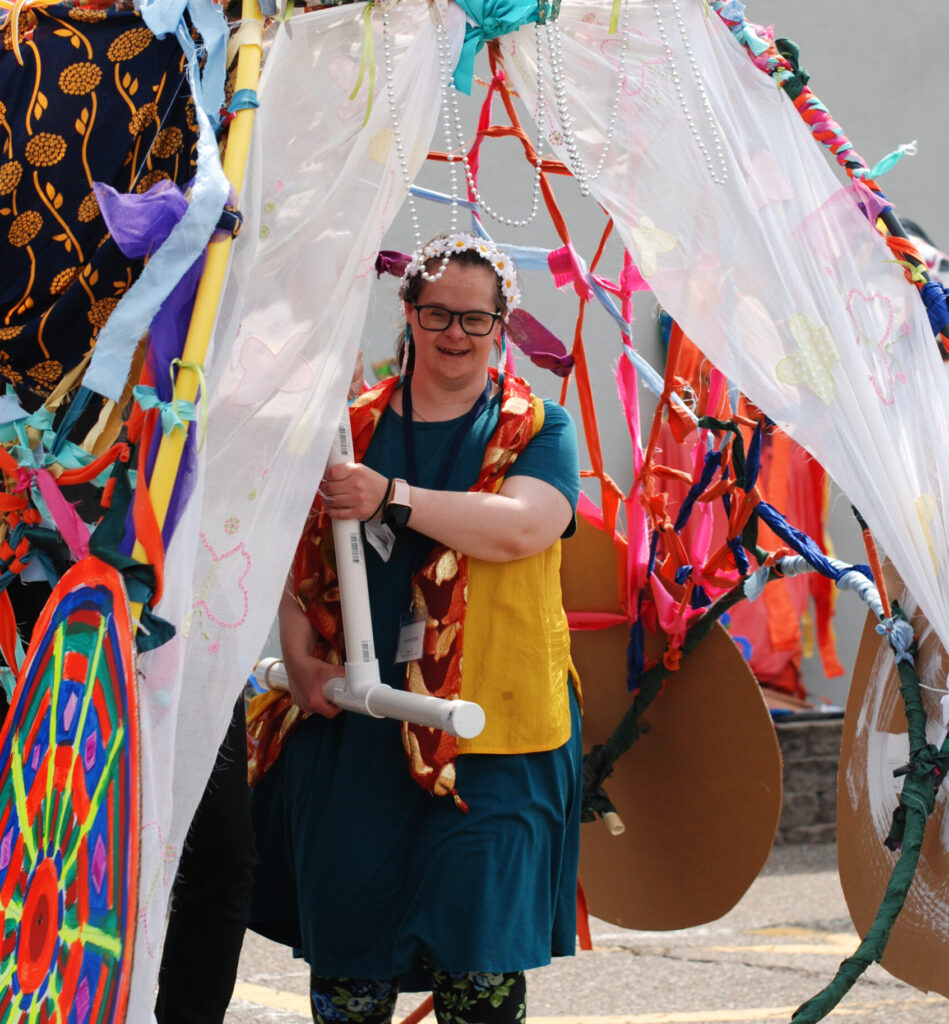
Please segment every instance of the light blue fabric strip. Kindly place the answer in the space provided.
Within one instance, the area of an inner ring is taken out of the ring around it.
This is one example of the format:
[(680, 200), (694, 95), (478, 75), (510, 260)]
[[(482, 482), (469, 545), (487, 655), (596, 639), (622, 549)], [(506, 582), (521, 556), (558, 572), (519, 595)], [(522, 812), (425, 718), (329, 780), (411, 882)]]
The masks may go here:
[[(126, 382), (136, 344), (148, 328), (162, 304), (183, 275), (202, 254), (214, 230), (229, 194), (229, 185), (221, 166), (213, 129), (201, 105), (195, 102), (195, 114), (199, 129), (197, 172), (188, 209), (160, 248), (154, 253), (138, 278), (116, 306), (97, 338), (91, 360), (83, 381), (84, 387), (115, 401), (119, 400)], [(193, 44), (182, 27), (177, 36), (188, 53), (182, 33), (191, 44), (187, 72), (192, 91), (196, 96), (198, 86)]]
[(649, 363), (636, 351), (629, 345), (624, 345), (624, 353), (637, 371), (641, 383), (657, 398), (662, 395), (663, 385), (663, 379)]
[(458, 207), (462, 207), (473, 211), (477, 209), (477, 203), (459, 198), (453, 201), (452, 197), (442, 193), (413, 185), (409, 190), (413, 196), (441, 204), (450, 205), (455, 202)]
[(20, 419), (25, 419), (28, 415), (21, 405), (15, 393), (8, 393), (0, 396), (0, 426), (5, 426), (14, 422)]
[(150, 30), (159, 38), (171, 32), (176, 34), (190, 62), (196, 54), (195, 45), (183, 22), (184, 10), (188, 10), (195, 28), (201, 35), (206, 59), (197, 89), (191, 86), (196, 103), (203, 108), (214, 125), (218, 123), (220, 109), (223, 104), (226, 73), (226, 50), (228, 30), (222, 7), (211, 0), (141, 0), (136, 6)]

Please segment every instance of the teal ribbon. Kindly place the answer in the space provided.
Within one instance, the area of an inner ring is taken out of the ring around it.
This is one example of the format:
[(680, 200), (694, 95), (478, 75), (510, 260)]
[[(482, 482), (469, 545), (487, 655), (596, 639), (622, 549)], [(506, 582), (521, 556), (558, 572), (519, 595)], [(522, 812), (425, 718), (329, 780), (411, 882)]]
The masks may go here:
[(242, 109), (258, 108), (260, 105), (256, 89), (245, 88), (235, 91), (228, 108), (229, 113), (236, 113)]
[(559, 10), (559, 4), (551, 5), (533, 0), (457, 0), (467, 19), (466, 33), (460, 56), (454, 74), (454, 84), (459, 91), (470, 95), (474, 74), (475, 55), (483, 48), (486, 41), (517, 31), (523, 24), (544, 23), (551, 15), (555, 17), (554, 5)]
[(897, 149), (886, 156), (870, 168), (858, 168), (853, 171), (853, 176), (857, 178), (869, 177), (875, 179), (886, 173), (900, 161), (905, 155), (915, 155), (917, 149), (915, 141), (911, 143), (900, 145)]
[(174, 398), (170, 401), (165, 402), (160, 399), (155, 388), (143, 385), (133, 387), (133, 396), (135, 400), (143, 410), (159, 409), (163, 433), (168, 436), (176, 429), (187, 430), (186, 421), (194, 421), (196, 417), (196, 409), (193, 402)]

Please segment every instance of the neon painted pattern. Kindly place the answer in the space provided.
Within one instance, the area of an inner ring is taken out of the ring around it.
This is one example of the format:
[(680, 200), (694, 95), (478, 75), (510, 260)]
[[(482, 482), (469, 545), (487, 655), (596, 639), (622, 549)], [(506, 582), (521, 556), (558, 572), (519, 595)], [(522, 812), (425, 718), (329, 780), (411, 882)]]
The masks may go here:
[(129, 609), (117, 571), (91, 556), (74, 566), (60, 581), (41, 614), (0, 738), (0, 1023), (52, 1022), (98, 1024), (125, 1019), (136, 914), (139, 842), (139, 737)]

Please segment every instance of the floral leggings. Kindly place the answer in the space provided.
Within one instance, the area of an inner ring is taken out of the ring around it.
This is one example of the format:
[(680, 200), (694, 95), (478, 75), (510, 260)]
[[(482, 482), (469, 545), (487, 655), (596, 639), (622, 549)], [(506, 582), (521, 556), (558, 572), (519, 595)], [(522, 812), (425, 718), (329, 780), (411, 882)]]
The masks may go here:
[[(429, 968), (436, 1018), (439, 1024), (523, 1024), (526, 1020), (526, 982), (524, 973), (450, 972)], [(349, 1024), (390, 1024), (399, 990), (397, 982), (352, 978), (328, 978), (311, 974), (311, 1008), (315, 1024), (332, 1024), (342, 1022)]]

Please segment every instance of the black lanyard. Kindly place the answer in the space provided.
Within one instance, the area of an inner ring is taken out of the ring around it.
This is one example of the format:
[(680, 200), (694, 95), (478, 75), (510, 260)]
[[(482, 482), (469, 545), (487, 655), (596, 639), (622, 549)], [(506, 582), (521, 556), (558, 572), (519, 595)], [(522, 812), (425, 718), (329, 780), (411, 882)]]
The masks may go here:
[[(443, 490), (461, 447), (478, 417), (487, 405), (492, 389), (492, 383), (489, 379), (484, 390), (453, 432), (434, 483), (433, 490)], [(412, 414), (411, 375), (404, 382), (402, 396), (402, 419), (406, 480), (410, 485), (417, 484), (418, 477)], [(434, 544), (430, 539), (411, 530), (409, 545), (412, 577), (424, 564)]]
[[(483, 391), (453, 432), (448, 445), (432, 489), (443, 490), (462, 445), (478, 417), (486, 406), (491, 393), (492, 383), (489, 379)], [(402, 396), (402, 418), (404, 453), (406, 468), (406, 479), (409, 484), (418, 486), (418, 476), (412, 415), (411, 376), (407, 376), (404, 382)]]

